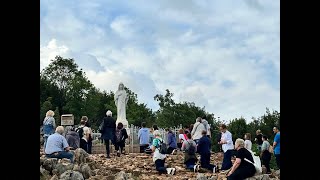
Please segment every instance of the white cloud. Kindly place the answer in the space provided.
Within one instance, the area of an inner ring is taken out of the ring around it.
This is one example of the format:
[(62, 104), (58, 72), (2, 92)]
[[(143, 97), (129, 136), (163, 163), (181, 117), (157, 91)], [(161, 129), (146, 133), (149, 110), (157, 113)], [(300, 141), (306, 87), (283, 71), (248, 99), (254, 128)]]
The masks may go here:
[[(257, 117), (263, 115), (265, 108), (280, 110), (280, 100), (279, 79), (280, 73), (280, 16), (279, 1), (253, 1), (249, 0), (239, 1), (210, 1), (206, 0), (196, 1), (162, 1), (156, 4), (140, 1), (122, 3), (118, 2), (96, 0), (80, 4), (72, 0), (68, 1), (57, 1), (49, 5), (45, 0), (41, 0), (41, 32), (40, 61), (41, 67), (45, 67), (56, 54), (74, 58), (79, 65), (85, 67), (89, 79), (101, 90), (115, 91), (120, 81), (137, 94), (140, 102), (144, 102), (155, 111), (158, 106), (152, 97), (159, 93), (165, 94), (165, 88), (174, 93), (174, 101), (192, 101), (201, 107), (205, 106), (207, 111), (227, 120), (243, 116), (250, 122), (252, 116)], [(72, 8), (67, 7), (72, 4)]]

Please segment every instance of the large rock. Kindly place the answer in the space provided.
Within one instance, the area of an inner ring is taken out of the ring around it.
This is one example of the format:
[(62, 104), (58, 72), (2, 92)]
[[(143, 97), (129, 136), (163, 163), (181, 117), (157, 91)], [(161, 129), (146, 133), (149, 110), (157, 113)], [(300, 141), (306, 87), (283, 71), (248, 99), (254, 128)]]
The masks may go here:
[(203, 174), (202, 173), (198, 173), (196, 177), (196, 180), (207, 180), (206, 176)]
[(48, 179), (50, 179), (51, 175), (50, 177), (50, 172), (46, 170), (44, 168), (43, 169), (41, 165), (40, 168), (40, 179), (45, 179), (43, 180)]
[(56, 158), (47, 158), (43, 161), (43, 165), (42, 165), (44, 169), (50, 172), (52, 172), (53, 168), (54, 170), (56, 165), (58, 161), (58, 159)]
[(79, 164), (86, 163), (87, 161), (87, 157), (89, 157), (89, 155), (86, 151), (81, 148), (77, 148), (74, 152), (74, 162)]
[(115, 180), (134, 180), (132, 177), (131, 173), (126, 173), (123, 171), (121, 171), (117, 173), (115, 177)]
[(85, 179), (87, 179), (93, 175), (93, 173), (88, 164), (82, 164), (80, 167), (80, 171)]
[(55, 168), (57, 171), (57, 173), (56, 173), (58, 176), (65, 172), (65, 171), (69, 170), (73, 170), (74, 164), (70, 163), (57, 163), (55, 167)]
[(244, 179), (247, 180), (269, 180), (270, 179), (268, 174), (263, 174), (261, 175), (256, 175), (252, 177)]
[(76, 171), (69, 170), (67, 171), (60, 175), (60, 176), (59, 180), (84, 180), (84, 178), (82, 174), (80, 172)]

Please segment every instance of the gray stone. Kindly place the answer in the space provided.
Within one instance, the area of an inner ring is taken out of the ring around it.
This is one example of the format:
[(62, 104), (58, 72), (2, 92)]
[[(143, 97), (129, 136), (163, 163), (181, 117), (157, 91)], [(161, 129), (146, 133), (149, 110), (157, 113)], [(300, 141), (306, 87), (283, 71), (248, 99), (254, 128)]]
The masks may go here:
[(52, 176), (53, 177), (49, 180), (59, 180), (58, 176), (56, 175)]
[(48, 158), (44, 160), (43, 164), (43, 168), (48, 171), (51, 172), (52, 172), (53, 169), (55, 169), (55, 167), (58, 161), (57, 158)]
[(196, 180), (207, 180), (206, 176), (203, 174), (202, 173), (198, 173), (196, 177)]
[(116, 174), (115, 179), (116, 180), (135, 180), (132, 178), (132, 174), (130, 173), (125, 173), (124, 171), (120, 171), (120, 172)]
[(76, 171), (69, 170), (65, 171), (62, 175), (61, 173), (59, 180), (84, 180), (84, 179), (83, 175), (80, 172)]
[(57, 163), (55, 167), (55, 168), (57, 171), (57, 175), (61, 175), (63, 173), (68, 170), (73, 170), (74, 165), (71, 163)]
[(43, 166), (40, 166), (40, 167), (40, 179), (49, 179), (50, 176), (51, 178), (50, 173), (50, 172), (41, 167)]
[(81, 148), (77, 148), (74, 152), (74, 162), (79, 164), (86, 163), (87, 159), (88, 156), (89, 158), (89, 155), (86, 151)]
[(263, 174), (261, 175), (256, 175), (252, 177), (244, 179), (247, 180), (269, 180), (270, 179), (268, 174)]
[(80, 167), (80, 171), (84, 177), (86, 179), (87, 179), (91, 176), (93, 175), (92, 171), (89, 166), (88, 164), (82, 164)]

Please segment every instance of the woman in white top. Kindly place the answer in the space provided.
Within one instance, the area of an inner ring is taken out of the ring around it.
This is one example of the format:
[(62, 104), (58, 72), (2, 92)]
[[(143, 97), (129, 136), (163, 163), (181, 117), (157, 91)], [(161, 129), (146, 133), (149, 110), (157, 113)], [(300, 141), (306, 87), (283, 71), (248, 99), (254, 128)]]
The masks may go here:
[(181, 149), (182, 145), (183, 142), (187, 140), (187, 138), (186, 134), (185, 134), (183, 129), (180, 129), (179, 132), (179, 137), (178, 135), (179, 140), (177, 144), (178, 148)]
[(244, 140), (245, 146), (245, 148), (249, 150), (251, 150), (252, 146), (251, 138), (251, 134), (250, 133), (246, 133), (244, 137), (245, 141)]
[(199, 141), (199, 140), (202, 136), (202, 131), (204, 130), (206, 131), (205, 127), (201, 122), (202, 118), (200, 117), (199, 116), (196, 120), (196, 122), (193, 126), (193, 128), (191, 132), (192, 138), (196, 143), (197, 145)]

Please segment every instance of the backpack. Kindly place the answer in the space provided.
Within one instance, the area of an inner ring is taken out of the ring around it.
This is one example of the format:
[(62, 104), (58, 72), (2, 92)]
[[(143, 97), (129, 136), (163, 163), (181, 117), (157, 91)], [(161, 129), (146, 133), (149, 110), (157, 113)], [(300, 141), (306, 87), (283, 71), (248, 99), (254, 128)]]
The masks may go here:
[(120, 142), (122, 139), (122, 130), (120, 129), (116, 129), (115, 135), (116, 139), (116, 142)]
[(192, 143), (191, 145), (188, 141), (185, 141), (189, 144), (189, 148), (185, 151), (189, 154), (187, 155), (195, 155), (196, 150), (195, 149), (195, 145), (194, 147)]
[(76, 129), (76, 132), (79, 133), (80, 140), (83, 136), (83, 127), (80, 127)]
[(254, 165), (254, 166), (256, 170), (255, 176), (256, 175), (261, 174), (262, 172), (261, 160), (260, 160), (259, 156), (256, 156), (253, 151), (249, 150), (248, 150), (251, 154), (253, 158), (253, 161), (255, 162), (252, 162), (246, 158), (244, 158), (244, 160)]
[(167, 154), (167, 149), (168, 149), (166, 144), (162, 141), (159, 139), (158, 139), (160, 143), (159, 148), (159, 152), (162, 154)]

